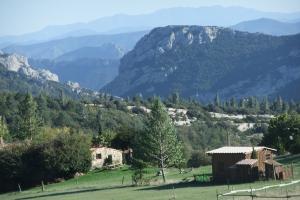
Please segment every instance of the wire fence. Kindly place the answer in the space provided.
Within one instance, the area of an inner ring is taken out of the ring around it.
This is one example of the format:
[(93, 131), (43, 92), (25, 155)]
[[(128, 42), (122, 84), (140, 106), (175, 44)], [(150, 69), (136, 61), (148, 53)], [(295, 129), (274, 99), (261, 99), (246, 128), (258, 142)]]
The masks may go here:
[(255, 199), (260, 200), (281, 199), (295, 200), (299, 200), (300, 198), (300, 180), (296, 180), (287, 183), (283, 183), (272, 185), (268, 185), (263, 187), (257, 188), (252, 188), (240, 190), (234, 190), (221, 193), (217, 192), (216, 197), (217, 200), (251, 200)]

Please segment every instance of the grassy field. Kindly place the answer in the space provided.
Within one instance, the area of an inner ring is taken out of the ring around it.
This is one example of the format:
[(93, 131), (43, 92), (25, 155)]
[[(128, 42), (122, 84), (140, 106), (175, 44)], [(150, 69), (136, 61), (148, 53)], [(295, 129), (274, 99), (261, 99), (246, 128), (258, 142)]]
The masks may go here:
[[(48, 200), (101, 200), (127, 200), (131, 199), (156, 200), (165, 200), (172, 199), (185, 200), (216, 199), (216, 191), (223, 193), (227, 191), (239, 189), (254, 188), (258, 188), (266, 185), (279, 184), (281, 181), (262, 181), (253, 183), (230, 185), (228, 190), (228, 185), (211, 185), (206, 183), (192, 182), (194, 173), (195, 174), (211, 173), (211, 167), (209, 166), (198, 168), (183, 174), (179, 174), (178, 170), (174, 169), (170, 169), (167, 174), (168, 184), (163, 185), (159, 184), (161, 177), (156, 177), (155, 175), (156, 169), (147, 169), (147, 177), (151, 178), (151, 186), (132, 187), (131, 177), (133, 172), (126, 166), (120, 169), (108, 171), (93, 171), (83, 176), (58, 183), (45, 186), (46, 191), (42, 192), (40, 186), (21, 192), (23, 193), (13, 192), (0, 195), (1, 200), (41, 199)], [(294, 168), (295, 179), (300, 179), (300, 155), (289, 157), (284, 157), (279, 160), (281, 163), (288, 164), (293, 162)], [(228, 199), (227, 197), (221, 197), (218, 199)], [(297, 191), (299, 187), (295, 187)], [(122, 182), (124, 176), (124, 182)]]

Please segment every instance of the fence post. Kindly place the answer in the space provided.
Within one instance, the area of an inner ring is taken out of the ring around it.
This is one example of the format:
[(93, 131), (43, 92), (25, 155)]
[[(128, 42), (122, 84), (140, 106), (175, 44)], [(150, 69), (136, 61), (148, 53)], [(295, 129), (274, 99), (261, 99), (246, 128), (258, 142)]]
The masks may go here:
[(251, 199), (253, 200), (254, 198), (253, 193), (252, 186), (250, 186), (251, 194)]
[(122, 186), (124, 183), (125, 175), (124, 177), (123, 175), (122, 182)]
[(294, 181), (294, 173), (293, 166), (293, 162), (291, 164), (291, 168), (292, 178)]
[(229, 179), (227, 179), (227, 182), (228, 192), (230, 188)]
[(22, 191), (20, 184), (18, 182), (18, 186), (19, 192), (23, 192)]
[(274, 164), (272, 165), (273, 169), (273, 175), (275, 181), (276, 179), (276, 175), (275, 168)]
[(44, 183), (45, 182), (41, 181), (42, 188), (42, 192), (44, 192), (45, 188)]
[(216, 194), (217, 200), (219, 200), (219, 195), (218, 190), (216, 190)]
[(173, 199), (175, 200), (176, 198), (174, 186), (173, 187)]

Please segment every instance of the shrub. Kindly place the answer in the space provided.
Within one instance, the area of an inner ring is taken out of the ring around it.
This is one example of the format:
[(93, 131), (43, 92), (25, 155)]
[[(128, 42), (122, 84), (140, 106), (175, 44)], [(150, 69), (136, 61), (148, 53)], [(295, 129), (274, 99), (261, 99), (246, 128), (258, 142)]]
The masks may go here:
[(23, 145), (18, 144), (10, 146), (9, 146), (4, 149), (1, 149), (0, 152), (0, 190), (1, 192), (13, 190), (18, 188), (17, 184), (21, 184), (22, 183), (24, 178), (23, 175), (25, 170), (24, 165), (23, 155), (27, 150), (27, 145)]
[(199, 167), (203, 165), (206, 165), (211, 164), (211, 161), (209, 157), (203, 152), (198, 151), (194, 151), (196, 152), (193, 152), (190, 159), (189, 159), (187, 163), (188, 167)]
[(71, 135), (65, 134), (67, 135), (61, 135), (56, 138), (52, 141), (47, 144), (47, 148), (43, 149), (43, 156), (46, 172), (47, 170), (48, 179), (59, 178), (69, 178), (73, 176), (77, 172), (86, 172), (90, 169), (91, 165), (90, 140), (86, 136), (82, 135)]
[(17, 190), (19, 183), (24, 188), (34, 186), (41, 183), (41, 181), (48, 182), (54, 181), (55, 179), (62, 178), (69, 178), (74, 176), (76, 172), (86, 172), (90, 169), (91, 165), (90, 140), (87, 136), (76, 134), (71, 135), (69, 134), (62, 134), (47, 142), (36, 144), (32, 143), (31, 145), (25, 144), (16, 144), (8, 146), (0, 150), (0, 192), (4, 192), (13, 190)]

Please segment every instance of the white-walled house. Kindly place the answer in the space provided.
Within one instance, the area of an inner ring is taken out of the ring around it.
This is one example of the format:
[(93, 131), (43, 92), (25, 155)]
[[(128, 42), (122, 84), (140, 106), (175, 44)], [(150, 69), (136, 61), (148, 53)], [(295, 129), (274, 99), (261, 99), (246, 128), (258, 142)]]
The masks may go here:
[(119, 150), (111, 148), (105, 147), (94, 147), (96, 148), (91, 148), (92, 160), (92, 169), (98, 168), (102, 168), (105, 164), (106, 160), (110, 160), (111, 158), (112, 163), (109, 165), (114, 166), (118, 166), (123, 164), (123, 152)]

